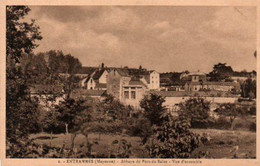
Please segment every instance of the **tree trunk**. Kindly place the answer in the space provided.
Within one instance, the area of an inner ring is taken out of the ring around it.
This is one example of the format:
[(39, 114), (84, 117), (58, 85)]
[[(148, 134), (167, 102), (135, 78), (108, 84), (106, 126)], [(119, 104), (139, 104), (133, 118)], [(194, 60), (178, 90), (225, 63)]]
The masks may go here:
[(234, 119), (236, 118), (230, 118), (231, 128), (229, 129), (233, 130), (234, 128)]
[(65, 127), (66, 135), (68, 135), (69, 134), (68, 129), (68, 124), (66, 122)]
[(71, 135), (71, 150), (73, 151), (74, 146), (74, 142), (76, 135), (77, 134), (73, 133)]
[(50, 136), (50, 147), (52, 147), (52, 143), (53, 135), (53, 131), (51, 131)]

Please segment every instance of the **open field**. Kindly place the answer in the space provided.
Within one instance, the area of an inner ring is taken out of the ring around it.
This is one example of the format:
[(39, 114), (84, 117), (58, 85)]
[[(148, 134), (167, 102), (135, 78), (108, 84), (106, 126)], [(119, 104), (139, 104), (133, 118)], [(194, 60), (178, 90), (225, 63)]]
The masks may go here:
[[(193, 132), (200, 134), (207, 133), (210, 138), (210, 142), (206, 143), (207, 144), (201, 146), (192, 153), (194, 157), (200, 151), (208, 151), (210, 155), (214, 158), (232, 158), (234, 154), (233, 150), (237, 148), (238, 157), (243, 158), (254, 158), (256, 155), (256, 132), (242, 131), (219, 130), (213, 129), (192, 129)], [(129, 137), (131, 136), (117, 134), (117, 135), (104, 134), (90, 133), (88, 137), (90, 142), (96, 142), (96, 144), (94, 143), (92, 148), (92, 152), (96, 153), (100, 156), (118, 151), (118, 146), (111, 143), (115, 140), (119, 140), (124, 139), (133, 146), (131, 150), (134, 155), (130, 155), (131, 158), (149, 158), (144, 146), (141, 143), (141, 137)], [(70, 135), (58, 134), (53, 135), (52, 145), (61, 147), (65, 143), (65, 147), (70, 147), (71, 143), (70, 139)], [(38, 134), (32, 134), (30, 137), (34, 139), (35, 143), (40, 144), (50, 144), (50, 135), (46, 133), (40, 133)], [(75, 142), (75, 147), (79, 150), (85, 141), (85, 137), (81, 134), (76, 137)]]

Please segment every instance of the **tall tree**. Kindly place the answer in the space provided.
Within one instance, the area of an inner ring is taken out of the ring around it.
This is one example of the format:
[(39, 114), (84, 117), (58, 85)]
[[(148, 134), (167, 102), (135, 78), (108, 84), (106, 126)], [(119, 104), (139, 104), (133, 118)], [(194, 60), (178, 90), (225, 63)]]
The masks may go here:
[[(27, 6), (6, 6), (6, 57), (7, 61), (6, 72), (6, 128), (7, 142), (21, 146), (21, 142), (18, 140), (26, 139), (31, 128), (33, 124), (37, 122), (37, 110), (38, 104), (37, 99), (33, 98), (30, 94), (28, 86), (28, 75), (22, 68), (20, 62), (21, 57), (25, 54), (30, 54), (37, 46), (36, 41), (42, 39), (38, 27), (33, 19), (31, 23), (23, 22), (23, 18), (27, 15), (30, 10)], [(17, 154), (11, 154), (14, 158)]]
[(71, 98), (66, 98), (66, 99), (56, 106), (56, 110), (55, 111), (59, 112), (58, 120), (64, 123), (66, 127), (66, 131), (67, 133), (70, 132), (72, 133), (71, 137), (72, 141), (72, 150), (74, 146), (74, 140), (78, 131), (80, 131), (83, 124), (90, 121), (91, 115), (89, 107), (87, 106), (83, 100), (75, 100)]
[(145, 97), (140, 101), (140, 107), (144, 109), (144, 113), (146, 117), (150, 120), (151, 124), (154, 125), (160, 126), (163, 122), (164, 120), (168, 120), (162, 115), (166, 112), (166, 107), (162, 105), (165, 101), (166, 100), (162, 97), (155, 94), (150, 94), (150, 95), (143, 96)]
[(32, 50), (38, 46), (36, 43), (37, 40), (41, 40), (42, 38), (40, 34), (39, 28), (40, 27), (35, 24), (35, 20), (33, 20), (29, 23), (27, 22), (23, 22), (22, 19), (29, 13), (30, 9), (29, 7), (25, 6), (7, 6), (6, 9), (6, 48), (7, 58), (11, 58), (18, 62), (23, 53), (27, 53), (27, 54), (31, 53)]
[(227, 66), (226, 63), (219, 63), (215, 65), (214, 64), (213, 71), (209, 73), (210, 79), (210, 81), (222, 81), (228, 78), (232, 75), (233, 71), (232, 67), (231, 66)]
[(249, 78), (241, 84), (241, 96), (245, 98), (248, 98), (252, 99), (256, 98), (256, 80), (251, 80), (253, 79)]
[(203, 125), (205, 126), (209, 119), (210, 106), (210, 102), (205, 100), (202, 98), (192, 98), (188, 100), (179, 104), (179, 109), (178, 114), (181, 120), (182, 119), (186, 119), (190, 121), (192, 127), (195, 125)]

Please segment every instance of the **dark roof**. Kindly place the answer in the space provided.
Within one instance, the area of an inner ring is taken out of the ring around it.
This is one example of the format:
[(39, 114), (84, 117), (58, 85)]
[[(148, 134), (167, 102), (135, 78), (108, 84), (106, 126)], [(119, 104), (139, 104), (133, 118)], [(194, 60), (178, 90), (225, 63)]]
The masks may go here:
[(131, 80), (129, 83), (129, 85), (135, 85), (146, 86), (144, 83), (139, 80), (138, 81), (136, 80)]
[(116, 70), (121, 76), (129, 76), (128, 71), (126, 69), (122, 69), (118, 68), (114, 70)]
[(98, 80), (102, 75), (104, 73), (105, 69), (100, 69), (102, 70), (96, 70), (93, 76), (91, 77), (95, 80)]
[(98, 67), (88, 67), (84, 66), (76, 73), (79, 74), (89, 74), (93, 73), (97, 68), (98, 70)]

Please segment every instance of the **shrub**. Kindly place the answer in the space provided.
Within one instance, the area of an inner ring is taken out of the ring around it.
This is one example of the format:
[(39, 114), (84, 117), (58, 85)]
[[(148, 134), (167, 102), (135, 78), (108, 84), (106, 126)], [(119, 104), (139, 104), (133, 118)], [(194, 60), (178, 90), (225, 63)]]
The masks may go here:
[(150, 121), (152, 125), (160, 125), (165, 119), (162, 118), (162, 113), (163, 115), (166, 111), (166, 107), (162, 105), (165, 101), (166, 100), (162, 97), (158, 95), (154, 94), (151, 93), (151, 94), (144, 96), (144, 97), (140, 102), (140, 107), (144, 109), (144, 113), (145, 117), (147, 117)]
[(192, 153), (199, 145), (201, 141), (200, 140), (200, 136), (197, 134), (192, 133), (189, 129), (190, 128), (190, 124), (188, 120), (180, 119), (178, 119), (174, 121), (167, 121), (160, 126), (154, 128), (154, 133), (151, 138), (148, 142), (147, 145), (147, 150), (148, 150), (151, 157), (168, 158), (186, 158), (190, 157)]
[(253, 121), (250, 125), (250, 129), (249, 127), (250, 131), (256, 132), (256, 123), (254, 122)]
[(198, 127), (205, 126), (208, 124), (209, 118), (210, 106), (210, 102), (205, 100), (202, 98), (192, 98), (188, 100), (179, 104), (179, 109), (178, 114), (180, 118), (186, 119), (190, 121), (192, 127)]

